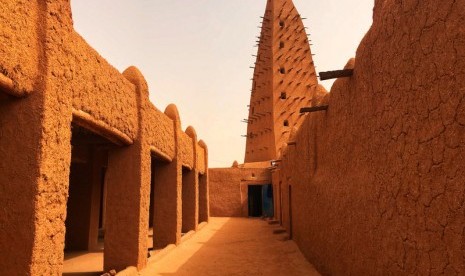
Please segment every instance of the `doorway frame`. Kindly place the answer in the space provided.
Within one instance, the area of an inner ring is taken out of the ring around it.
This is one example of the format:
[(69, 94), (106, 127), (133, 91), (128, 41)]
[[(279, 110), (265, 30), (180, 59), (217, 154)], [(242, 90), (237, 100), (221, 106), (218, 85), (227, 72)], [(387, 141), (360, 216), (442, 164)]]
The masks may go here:
[(240, 184), (241, 204), (241, 216), (244, 217), (248, 217), (249, 212), (248, 203), (248, 186), (250, 185), (254, 186), (259, 185), (267, 185), (272, 184), (270, 180), (260, 180), (256, 181), (252, 180), (242, 180)]

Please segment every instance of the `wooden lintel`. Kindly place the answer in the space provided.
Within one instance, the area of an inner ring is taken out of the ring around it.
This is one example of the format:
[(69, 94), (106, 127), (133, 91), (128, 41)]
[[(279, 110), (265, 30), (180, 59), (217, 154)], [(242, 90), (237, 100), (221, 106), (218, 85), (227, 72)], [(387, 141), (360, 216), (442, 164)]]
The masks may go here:
[(191, 171), (193, 168), (193, 167), (188, 164), (183, 163), (182, 166), (184, 168)]
[(117, 145), (129, 145), (133, 144), (133, 139), (123, 132), (113, 127), (102, 121), (95, 118), (87, 112), (80, 110), (73, 109), (72, 113), (73, 115), (73, 122), (77, 125), (93, 132), (104, 137)]
[(151, 146), (150, 149), (152, 154), (159, 159), (164, 161), (171, 162), (172, 162), (173, 158), (167, 154), (165, 153), (161, 150), (154, 146)]
[(344, 69), (342, 70), (337, 70), (333, 71), (321, 72), (319, 73), (320, 79), (321, 80), (326, 80), (344, 77), (351, 77), (353, 74), (354, 70), (352, 69)]
[(12, 80), (4, 75), (0, 73), (0, 89), (4, 90), (10, 94), (13, 94), (9, 92), (11, 91), (14, 91), (14, 85)]
[(17, 90), (12, 79), (1, 73), (0, 74), (0, 92), (4, 92), (6, 94), (16, 97), (22, 97), (26, 96), (31, 92)]
[(321, 105), (323, 106), (306, 107), (300, 109), (300, 113), (309, 113), (314, 112), (327, 110), (328, 109), (328, 105)]

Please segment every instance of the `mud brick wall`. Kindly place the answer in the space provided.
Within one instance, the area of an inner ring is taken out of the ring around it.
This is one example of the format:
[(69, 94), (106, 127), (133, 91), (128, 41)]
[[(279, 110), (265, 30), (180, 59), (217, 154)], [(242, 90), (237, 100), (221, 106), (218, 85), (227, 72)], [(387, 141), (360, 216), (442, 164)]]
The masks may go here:
[[(307, 258), (324, 274), (339, 275), (460, 275), (465, 273), (465, 166), (465, 84), (465, 1), (416, 1), (377, 0), (375, 4), (372, 26), (357, 50), (356, 59), (349, 62), (346, 68), (355, 68), (352, 78), (338, 79), (331, 90), (328, 110), (307, 115), (302, 126), (295, 134), (296, 145), (288, 145), (284, 152), (280, 175), (283, 184), (281, 193), (287, 195), (291, 185), (291, 216), (293, 237)], [(283, 212), (289, 212), (289, 208), (283, 208)]]

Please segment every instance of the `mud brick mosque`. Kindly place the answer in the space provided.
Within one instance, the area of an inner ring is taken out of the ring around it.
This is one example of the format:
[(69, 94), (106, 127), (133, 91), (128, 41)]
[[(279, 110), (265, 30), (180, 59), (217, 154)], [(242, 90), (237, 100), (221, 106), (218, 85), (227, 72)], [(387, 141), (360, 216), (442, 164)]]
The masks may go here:
[[(306, 28), (292, 0), (267, 0), (260, 34), (251, 90), (244, 163), (234, 162), (231, 168), (208, 168), (208, 145), (197, 136), (194, 126), (183, 130), (176, 105), (171, 104), (162, 111), (149, 101), (149, 89), (142, 73), (133, 66), (121, 73), (116, 70), (74, 30), (69, 0), (41, 1), (3, 0), (0, 6), (0, 275), (62, 275), (68, 255), (76, 251), (99, 252), (103, 255), (102, 271), (120, 275), (139, 275), (154, 258), (156, 250), (189, 242), (182, 238), (189, 232), (194, 238), (217, 217), (262, 217), (281, 227), (307, 260), (323, 275), (465, 275), (465, 0), (374, 0), (373, 25), (360, 43), (355, 56), (343, 67), (327, 72), (316, 72)], [(320, 83), (321, 79), (337, 79), (329, 92)]]

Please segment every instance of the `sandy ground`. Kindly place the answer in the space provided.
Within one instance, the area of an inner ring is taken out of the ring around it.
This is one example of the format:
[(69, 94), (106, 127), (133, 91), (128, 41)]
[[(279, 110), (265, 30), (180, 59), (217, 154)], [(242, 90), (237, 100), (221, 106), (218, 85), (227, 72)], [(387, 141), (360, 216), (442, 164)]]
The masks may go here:
[[(77, 252), (65, 252), (65, 257), (63, 271), (63, 276), (88, 276), (101, 275), (103, 272), (103, 239), (99, 243), (100, 249), (96, 252), (83, 251)], [(147, 241), (147, 248), (153, 248), (153, 231), (152, 227), (149, 231), (149, 235)], [(160, 251), (159, 249), (154, 252)]]
[(293, 241), (286, 240), (284, 234), (273, 234), (273, 230), (279, 228), (259, 219), (235, 218), (211, 218), (210, 223), (190, 238), (158, 260), (149, 263), (147, 268), (141, 271), (141, 275), (187, 275), (191, 276), (202, 275), (287, 275), (304, 275), (308, 276), (315, 275), (320, 275), (303, 256)]
[(65, 255), (65, 259), (63, 271), (63, 275), (68, 276), (86, 276), (101, 275), (103, 270), (103, 252), (96, 252), (92, 253), (85, 251), (87, 252), (78, 252), (70, 253)]
[(65, 257), (63, 271), (63, 276), (88, 276), (101, 275), (103, 270), (103, 240), (99, 242), (100, 248), (98, 252), (91, 252), (87, 251), (77, 252), (65, 252)]

